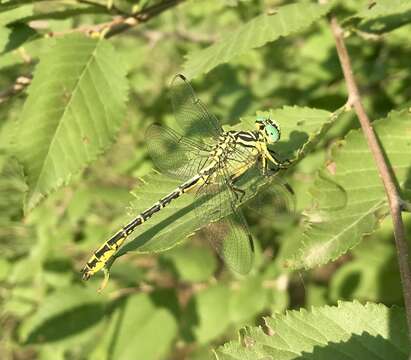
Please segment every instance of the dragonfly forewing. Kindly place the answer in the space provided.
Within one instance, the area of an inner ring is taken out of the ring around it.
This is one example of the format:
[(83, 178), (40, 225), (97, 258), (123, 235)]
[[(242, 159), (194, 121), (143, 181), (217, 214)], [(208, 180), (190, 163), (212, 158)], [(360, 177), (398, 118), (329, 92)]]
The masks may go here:
[(179, 74), (173, 78), (171, 89), (171, 99), (174, 111), (174, 114), (178, 125), (186, 136), (201, 141), (207, 138), (217, 138), (222, 132), (222, 128), (217, 118), (207, 110), (206, 106), (197, 98), (194, 91), (189, 83), (183, 75)]
[(165, 126), (151, 125), (146, 131), (146, 142), (149, 153), (154, 164), (162, 174), (182, 180), (186, 180), (197, 174), (206, 164), (209, 157), (210, 147), (203, 143), (186, 137), (180, 134), (174, 130)]

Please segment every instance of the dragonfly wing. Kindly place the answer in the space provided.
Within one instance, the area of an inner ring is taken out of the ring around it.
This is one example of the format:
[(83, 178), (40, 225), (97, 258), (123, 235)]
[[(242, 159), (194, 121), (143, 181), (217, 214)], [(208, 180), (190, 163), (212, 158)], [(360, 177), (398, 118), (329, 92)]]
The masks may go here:
[(247, 175), (251, 177), (253, 181), (250, 181), (250, 193), (256, 196), (249, 197), (245, 196), (246, 203), (246, 207), (263, 217), (274, 218), (274, 215), (277, 215), (281, 213), (294, 214), (296, 206), (295, 199), (295, 195), (293, 190), (290, 186), (281, 176), (278, 170), (270, 173), (268, 175), (262, 176), (261, 171), (256, 165), (249, 170)]
[(201, 224), (208, 223), (203, 232), (205, 237), (212, 245), (218, 254), (229, 268), (240, 274), (246, 274), (252, 269), (254, 258), (254, 249), (252, 237), (242, 211), (237, 205), (237, 199), (231, 189), (222, 182), (202, 186), (197, 192), (196, 196), (202, 204), (196, 208), (196, 215)]
[(228, 267), (238, 273), (244, 275), (248, 274), (253, 266), (254, 258), (254, 250), (253, 239), (240, 209), (234, 209), (233, 213), (215, 223), (211, 223), (205, 228), (206, 232), (206, 237), (216, 250), (219, 255)]
[(146, 132), (146, 142), (149, 154), (158, 170), (166, 175), (183, 180), (187, 180), (197, 174), (206, 163), (208, 159), (210, 149), (204, 144), (188, 138), (181, 135), (177, 132), (170, 128), (156, 125), (151, 125)]
[(171, 97), (174, 113), (179, 126), (180, 126), (186, 136), (202, 139), (211, 137), (216, 138), (221, 134), (222, 130), (221, 126), (217, 118), (207, 110), (206, 106), (199, 100), (190, 84), (184, 76), (179, 74), (173, 78), (171, 89)]
[(263, 216), (268, 216), (272, 218), (272, 214), (264, 212), (264, 209), (272, 209), (276, 213), (281, 213), (294, 214), (296, 206), (295, 201), (295, 196), (293, 191), (289, 184), (281, 181), (274, 180), (267, 186), (260, 191), (258, 193), (254, 198), (247, 203), (247, 207), (258, 213)]

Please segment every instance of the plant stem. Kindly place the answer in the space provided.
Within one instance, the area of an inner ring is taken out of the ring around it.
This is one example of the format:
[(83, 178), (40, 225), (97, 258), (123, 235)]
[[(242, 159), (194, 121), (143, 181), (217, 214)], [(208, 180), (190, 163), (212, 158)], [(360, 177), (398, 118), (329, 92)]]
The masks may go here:
[(333, 35), (335, 40), (337, 52), (344, 76), (349, 95), (348, 104), (353, 107), (361, 125), (361, 127), (377, 166), (379, 174), (384, 186), (387, 196), (393, 223), (394, 234), (402, 286), (408, 326), (410, 341), (411, 339), (411, 275), (408, 258), (408, 245), (406, 240), (404, 224), (402, 218), (402, 209), (403, 203), (397, 189), (395, 180), (387, 162), (367, 114), (362, 103), (361, 98), (353, 73), (350, 58), (344, 41), (343, 30), (333, 15), (330, 22)]

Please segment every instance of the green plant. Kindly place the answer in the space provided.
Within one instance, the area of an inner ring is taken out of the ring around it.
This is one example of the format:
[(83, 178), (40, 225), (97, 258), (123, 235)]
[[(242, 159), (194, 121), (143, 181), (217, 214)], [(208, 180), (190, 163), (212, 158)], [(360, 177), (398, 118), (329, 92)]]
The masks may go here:
[[(411, 3), (405, 0), (353, 1), (191, 0), (38, 1), (10, 0), (0, 3), (0, 185), (0, 244), (1, 358), (53, 359), (290, 359), (357, 358), (408, 359), (411, 315), (411, 284), (406, 237), (410, 240), (411, 162), (410, 41)], [(199, 96), (229, 129), (251, 128), (257, 113), (269, 111), (282, 127), (282, 139), (274, 149), (284, 157), (297, 160), (282, 176), (295, 191), (295, 213), (282, 212), (276, 204), (262, 203), (259, 212), (245, 211), (256, 242), (256, 260), (251, 273), (243, 277), (229, 272), (204, 240), (204, 234), (193, 222), (194, 212), (184, 211), (190, 199), (181, 198), (138, 229), (112, 265), (110, 282), (102, 294), (97, 291), (101, 277), (82, 283), (79, 270), (91, 251), (134, 215), (152, 204), (180, 183), (154, 172), (145, 145), (144, 130), (153, 122), (176, 126), (167, 92), (171, 78), (179, 71), (190, 77)], [(125, 205), (130, 204), (130, 214), (126, 216)]]

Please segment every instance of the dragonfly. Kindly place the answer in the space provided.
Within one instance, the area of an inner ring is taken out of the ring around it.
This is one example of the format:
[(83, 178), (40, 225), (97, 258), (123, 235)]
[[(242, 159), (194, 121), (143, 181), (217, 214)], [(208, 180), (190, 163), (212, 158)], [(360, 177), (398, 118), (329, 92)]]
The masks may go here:
[(255, 121), (255, 130), (224, 131), (220, 122), (207, 108), (196, 95), (188, 80), (181, 73), (173, 78), (170, 92), (175, 117), (181, 132), (171, 128), (153, 124), (146, 130), (146, 140), (149, 152), (154, 164), (162, 174), (181, 180), (182, 184), (160, 199), (150, 207), (142, 212), (118, 231), (94, 252), (82, 269), (82, 276), (85, 281), (108, 265), (119, 249), (138, 226), (142, 225), (157, 213), (184, 194), (192, 193), (199, 206), (194, 208), (196, 218), (200, 224), (210, 224), (205, 229), (205, 235), (229, 267), (240, 274), (247, 274), (252, 267), (254, 255), (253, 239), (241, 208), (246, 192), (240, 185), (240, 180), (257, 168), (258, 172), (263, 178), (290, 166), (290, 160), (280, 160), (278, 154), (269, 147), (280, 140), (281, 132), (279, 124), (269, 116), (257, 115)]

